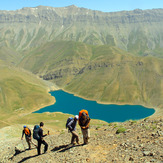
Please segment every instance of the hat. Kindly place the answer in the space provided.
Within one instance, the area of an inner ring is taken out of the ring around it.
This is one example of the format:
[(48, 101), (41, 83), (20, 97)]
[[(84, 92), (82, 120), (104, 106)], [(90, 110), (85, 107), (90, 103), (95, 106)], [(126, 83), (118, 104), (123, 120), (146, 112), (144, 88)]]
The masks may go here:
[(75, 115), (75, 117), (78, 121), (79, 116), (77, 115)]
[(22, 126), (25, 128), (26, 128), (26, 125)]

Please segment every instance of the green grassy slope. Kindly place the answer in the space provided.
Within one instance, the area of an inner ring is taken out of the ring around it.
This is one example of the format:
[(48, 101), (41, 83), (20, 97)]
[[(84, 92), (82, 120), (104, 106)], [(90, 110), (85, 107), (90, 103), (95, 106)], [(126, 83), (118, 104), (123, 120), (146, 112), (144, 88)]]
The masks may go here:
[(21, 56), (20, 56), (19, 52), (15, 52), (17, 51), (11, 48), (7, 47), (7, 45), (4, 46), (0, 46), (0, 60), (1, 60), (7, 63), (8, 64), (12, 64), (10, 63), (14, 64), (19, 60)]
[[(163, 61), (158, 61), (157, 59), (149, 58), (142, 58), (144, 59), (138, 58), (131, 58), (124, 56), (124, 58), (119, 58), (119, 61), (115, 62), (112, 62), (112, 67), (98, 67), (94, 70), (90, 70), (88, 66), (84, 72), (80, 75), (73, 79), (70, 84), (65, 87), (66, 90), (73, 92), (82, 96), (96, 100), (100, 102), (113, 103), (126, 103), (145, 104), (148, 106), (155, 106), (162, 105), (162, 99), (163, 93), (162, 82), (163, 82), (161, 77), (163, 72), (162, 65), (161, 65)], [(94, 66), (97, 61), (92, 63)], [(139, 65), (140, 62), (144, 65)], [(106, 57), (105, 60), (106, 62)]]
[(85, 64), (87, 64), (90, 59), (92, 51), (92, 50), (91, 46), (86, 45), (86, 44), (68, 41), (69, 42), (63, 41), (59, 41), (61, 42), (52, 42), (45, 44), (45, 45), (31, 51), (25, 56), (19, 65), (20, 66), (34, 73), (44, 77), (45, 78), (49, 78), (52, 74), (57, 81), (58, 86), (62, 86), (67, 83), (71, 81), (75, 74), (81, 69), (82, 69)]
[(145, 57), (137, 57), (127, 52), (112, 46), (105, 45), (97, 46), (93, 46), (82, 43), (70, 42), (65, 42), (62, 41), (58, 42), (54, 42), (48, 43), (38, 49), (34, 49), (28, 54), (19, 65), (39, 75), (45, 79), (52, 81), (62, 87), (66, 90), (77, 94), (86, 98), (92, 99), (96, 100), (100, 102), (113, 103), (125, 103), (144, 104), (148, 106), (157, 107), (162, 107), (163, 105), (162, 101), (163, 93), (163, 78), (162, 80), (163, 72), (163, 59), (149, 56)]
[(55, 100), (49, 95), (47, 89), (48, 89), (46, 85), (44, 85), (42, 81), (31, 74), (26, 72), (21, 69), (17, 69), (13, 67), (4, 65), (4, 62), (0, 61), (0, 72), (1, 76), (0, 81), (0, 112), (1, 116), (0, 117), (0, 121), (5, 121), (5, 123), (0, 123), (0, 127), (4, 127), (7, 123), (11, 123), (17, 119), (18, 119), (20, 114), (25, 114), (29, 113), (33, 110), (37, 109), (44, 105), (50, 104), (51, 102)]

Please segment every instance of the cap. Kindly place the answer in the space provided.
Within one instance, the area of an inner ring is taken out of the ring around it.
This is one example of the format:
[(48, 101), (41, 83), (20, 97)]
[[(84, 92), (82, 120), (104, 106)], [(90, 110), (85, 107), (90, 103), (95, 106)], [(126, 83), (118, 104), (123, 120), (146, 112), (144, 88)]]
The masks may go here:
[(25, 128), (26, 128), (26, 125), (22, 126)]
[(79, 116), (77, 115), (75, 115), (75, 117), (78, 121)]

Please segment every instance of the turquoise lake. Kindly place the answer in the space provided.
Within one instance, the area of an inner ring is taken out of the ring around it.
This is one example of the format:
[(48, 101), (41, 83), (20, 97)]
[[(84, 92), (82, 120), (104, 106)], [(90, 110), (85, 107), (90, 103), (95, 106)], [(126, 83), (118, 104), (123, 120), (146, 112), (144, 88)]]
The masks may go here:
[(84, 109), (88, 110), (90, 117), (90, 118), (103, 120), (110, 123), (111, 122), (123, 122), (127, 120), (135, 120), (142, 119), (146, 117), (151, 116), (156, 111), (152, 108), (145, 108), (144, 106), (136, 105), (113, 105), (107, 104), (109, 105), (103, 104), (99, 104), (95, 101), (91, 101), (83, 99), (72, 94), (65, 92), (61, 90), (57, 90), (49, 93), (56, 98), (56, 103), (50, 106), (45, 107), (39, 110), (34, 112), (34, 113), (53, 112), (60, 112), (67, 113), (75, 115), (79, 113), (80, 110)]

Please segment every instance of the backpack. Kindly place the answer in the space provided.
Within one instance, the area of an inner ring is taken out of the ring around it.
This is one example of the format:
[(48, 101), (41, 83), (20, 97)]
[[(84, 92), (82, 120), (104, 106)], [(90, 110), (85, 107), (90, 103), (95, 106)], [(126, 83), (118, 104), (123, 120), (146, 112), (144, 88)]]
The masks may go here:
[(89, 116), (88, 111), (83, 109), (83, 111), (82, 109), (79, 113), (79, 120), (81, 116), (84, 111), (89, 118)]
[(66, 128), (69, 127), (67, 126), (70, 121), (74, 119), (71, 117), (70, 116), (67, 120), (66, 124)]
[(24, 131), (25, 135), (29, 136), (30, 135), (30, 131), (29, 128), (25, 127), (27, 128), (24, 128)]
[(41, 139), (40, 138), (39, 133), (40, 128), (39, 125), (35, 125), (33, 131), (33, 138), (37, 140)]

